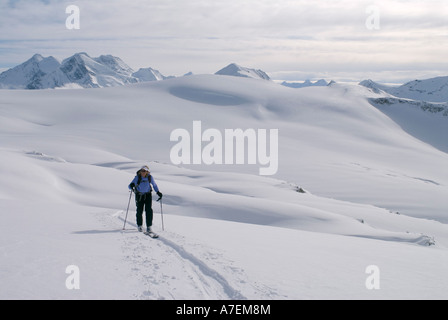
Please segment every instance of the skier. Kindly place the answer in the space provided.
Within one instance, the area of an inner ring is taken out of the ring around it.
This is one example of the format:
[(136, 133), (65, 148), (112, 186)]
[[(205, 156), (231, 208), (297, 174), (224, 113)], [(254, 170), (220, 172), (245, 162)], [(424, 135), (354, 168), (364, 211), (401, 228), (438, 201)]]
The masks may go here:
[(137, 221), (138, 231), (142, 232), (143, 218), (143, 211), (145, 208), (146, 218), (147, 233), (151, 233), (153, 232), (151, 228), (153, 219), (152, 200), (152, 185), (160, 199), (163, 196), (154, 180), (149, 171), (149, 167), (145, 165), (138, 171), (135, 177), (128, 187), (130, 190), (134, 191), (135, 195), (136, 204), (137, 210), (136, 217)]

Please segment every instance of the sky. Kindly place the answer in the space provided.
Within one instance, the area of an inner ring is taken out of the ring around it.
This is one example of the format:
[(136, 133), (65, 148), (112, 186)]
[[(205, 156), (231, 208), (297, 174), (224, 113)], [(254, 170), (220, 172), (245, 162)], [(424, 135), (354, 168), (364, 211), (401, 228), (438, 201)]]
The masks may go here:
[[(29, 59), (36, 53), (62, 60), (78, 52), (85, 52), (94, 58), (104, 53), (119, 57), (134, 69), (151, 67), (166, 75), (181, 75), (191, 71), (196, 74), (213, 73), (231, 63), (263, 70), (274, 80), (298, 81), (323, 79), (339, 81), (358, 81), (369, 79), (385, 83), (402, 83), (412, 80), (448, 75), (448, 0), (215, 0), (84, 0), (76, 1), (54, 0), (0, 0), (0, 72), (13, 67)], [(72, 12), (65, 11), (70, 4), (79, 7), (79, 29), (67, 28), (67, 18), (73, 25)]]

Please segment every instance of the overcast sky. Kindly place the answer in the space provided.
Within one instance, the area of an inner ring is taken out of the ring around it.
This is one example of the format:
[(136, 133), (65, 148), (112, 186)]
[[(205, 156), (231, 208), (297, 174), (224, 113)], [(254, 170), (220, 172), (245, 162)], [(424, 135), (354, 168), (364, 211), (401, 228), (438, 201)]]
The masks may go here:
[[(117, 55), (133, 68), (152, 67), (167, 75), (181, 75), (190, 71), (197, 74), (215, 72), (232, 62), (248, 67), (261, 69), (277, 80), (327, 79), (357, 81), (369, 78), (382, 82), (401, 82), (448, 74), (448, 0), (242, 0), (86, 0), (76, 1), (54, 0), (0, 0), (0, 71), (24, 62), (36, 53), (57, 58), (61, 60), (78, 52), (86, 52), (93, 57), (105, 54)], [(70, 30), (65, 26), (68, 15), (65, 8), (74, 4), (80, 8), (80, 30)]]

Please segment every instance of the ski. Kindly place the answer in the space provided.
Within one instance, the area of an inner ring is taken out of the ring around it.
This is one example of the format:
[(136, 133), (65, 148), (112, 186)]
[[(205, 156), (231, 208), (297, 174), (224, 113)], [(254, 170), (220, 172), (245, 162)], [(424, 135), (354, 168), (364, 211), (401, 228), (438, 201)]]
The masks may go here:
[(158, 234), (157, 234), (153, 232), (144, 232), (144, 234), (152, 238), (154, 238), (154, 239), (159, 237)]

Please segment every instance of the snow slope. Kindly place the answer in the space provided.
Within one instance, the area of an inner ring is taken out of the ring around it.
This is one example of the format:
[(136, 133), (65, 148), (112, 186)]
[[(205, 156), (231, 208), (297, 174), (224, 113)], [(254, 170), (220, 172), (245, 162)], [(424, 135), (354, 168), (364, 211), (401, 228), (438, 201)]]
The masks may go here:
[(427, 142), (442, 151), (448, 152), (448, 142), (446, 138), (448, 134), (448, 103), (432, 103), (430, 102), (399, 98), (384, 96), (386, 97), (374, 98), (369, 100), (373, 105), (393, 119), (405, 130), (414, 136), (423, 141)]
[[(447, 281), (444, 275), (448, 262), (447, 201), (448, 191), (447, 154), (405, 132), (398, 124), (368, 102), (377, 95), (362, 87), (337, 85), (294, 90), (271, 82), (244, 78), (204, 75), (112, 88), (77, 90), (24, 91), (3, 91), (0, 100), (0, 211), (3, 219), (0, 226), (1, 278), (0, 299), (337, 299), (447, 299)], [(274, 177), (258, 176), (259, 165), (173, 165), (170, 160), (171, 132), (180, 127), (192, 132), (193, 121), (201, 121), (203, 127), (222, 131), (234, 128), (279, 129), (279, 171)], [(148, 164), (164, 196), (163, 208), (165, 232), (161, 230), (160, 205), (154, 201), (154, 228), (162, 235), (158, 241), (150, 239), (135, 231), (135, 204), (131, 201), (126, 230), (122, 231), (129, 195), (126, 187), (142, 164)], [(373, 265), (381, 271), (381, 286), (379, 290), (366, 289), (367, 268)], [(68, 290), (66, 267), (76, 265), (80, 271), (80, 290)], [(301, 186), (307, 193), (298, 193)]]
[(448, 152), (448, 143), (445, 138), (448, 133), (447, 118), (448, 120), (448, 90), (447, 77), (440, 77), (430, 79), (413, 81), (398, 87), (386, 85), (382, 85), (369, 80), (363, 81), (359, 84), (376, 93), (369, 98), (369, 102), (391, 118), (407, 132), (419, 139), (430, 144), (444, 152)]

